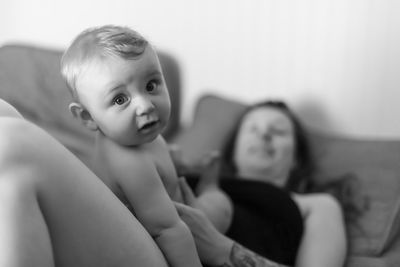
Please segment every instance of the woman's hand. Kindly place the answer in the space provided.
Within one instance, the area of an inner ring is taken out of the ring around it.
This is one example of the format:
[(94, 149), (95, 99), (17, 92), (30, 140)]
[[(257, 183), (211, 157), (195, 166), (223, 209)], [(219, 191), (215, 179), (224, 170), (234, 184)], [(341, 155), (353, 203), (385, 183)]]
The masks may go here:
[(210, 151), (204, 155), (202, 159), (198, 168), (199, 169), (200, 177), (199, 182), (196, 188), (197, 195), (199, 195), (205, 191), (212, 189), (216, 189), (219, 187), (218, 182), (220, 175), (221, 164), (220, 159), (220, 151)]
[(175, 205), (181, 218), (189, 227), (195, 240), (196, 245), (200, 259), (205, 264), (212, 266), (225, 266), (229, 267), (234, 266), (265, 267), (287, 267), (289, 266), (279, 264), (262, 257), (235, 242), (218, 231), (204, 213), (200, 210), (193, 207), (199, 204), (197, 200), (184, 178), (180, 178), (180, 184), (184, 201), (187, 205), (180, 203), (175, 203)]
[(215, 150), (203, 154), (199, 162), (188, 162), (185, 158), (185, 156), (178, 144), (170, 144), (168, 147), (170, 156), (175, 167), (177, 172), (178, 176), (184, 176), (188, 174), (193, 175), (199, 175), (200, 177), (198, 189), (195, 193), (201, 193), (201, 191), (206, 189), (206, 187), (213, 186), (217, 186), (219, 174), (220, 158), (220, 152)]
[(187, 224), (191, 231), (195, 241), (200, 258), (204, 263), (215, 266), (221, 265), (228, 260), (231, 248), (232, 248), (233, 242), (218, 231), (207, 217), (201, 210), (197, 208), (199, 204), (196, 198), (184, 178), (181, 178), (179, 182), (181, 188), (183, 200), (185, 204), (175, 203), (175, 206), (181, 219)]
[(189, 165), (184, 159), (184, 157), (181, 149), (178, 145), (174, 144), (170, 144), (168, 148), (169, 148), (169, 153), (173, 163), (177, 172), (178, 176), (185, 175), (188, 173), (190, 173), (192, 168)]

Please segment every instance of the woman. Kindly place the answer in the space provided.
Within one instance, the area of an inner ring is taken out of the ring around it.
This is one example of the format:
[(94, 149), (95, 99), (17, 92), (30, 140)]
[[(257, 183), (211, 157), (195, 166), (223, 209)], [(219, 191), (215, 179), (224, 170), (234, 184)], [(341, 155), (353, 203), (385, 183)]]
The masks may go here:
[[(307, 194), (315, 189), (312, 180), (313, 165), (304, 133), (298, 120), (286, 105), (280, 102), (265, 102), (249, 107), (239, 121), (236, 129), (222, 154), (223, 163), (222, 168), (225, 179), (221, 179), (221, 186), (233, 201), (233, 215), (230, 219), (230, 228), (225, 236), (212, 225), (203, 212), (189, 206), (198, 207), (198, 202), (185, 182), (181, 183), (187, 206), (177, 203), (176, 206), (183, 220), (189, 225), (195, 238), (200, 256), (204, 262), (211, 266), (281, 266), (279, 263), (297, 266), (343, 266), (346, 253), (346, 239), (342, 213), (339, 203), (331, 196), (323, 193)], [(264, 220), (252, 227), (251, 219), (245, 220), (253, 213), (242, 206), (243, 202), (238, 204), (237, 195), (250, 184), (249, 194), (242, 194), (251, 201), (255, 199), (251, 190), (259, 189), (262, 184), (268, 184), (261, 199), (269, 208), (260, 211), (265, 213), (274, 212), (270, 217), (283, 217), (278, 223), (274, 221), (263, 229)], [(263, 238), (260, 233), (271, 225), (280, 224), (289, 220), (297, 222), (285, 226), (280, 237), (276, 235), (270, 240), (256, 240), (259, 244), (254, 245), (254, 240), (246, 240), (245, 236), (252, 232), (255, 240)], [(257, 252), (257, 246), (269, 246), (273, 248), (276, 242), (288, 238), (293, 240), (289, 247), (296, 252), (293, 257), (290, 253), (276, 256), (284, 247), (281, 243), (275, 252)], [(245, 181), (230, 187), (231, 182)], [(268, 197), (272, 197), (273, 204), (269, 204)], [(301, 215), (297, 218), (296, 207)], [(300, 232), (300, 237), (296, 244), (296, 239)], [(295, 209), (291, 203), (295, 203)]]

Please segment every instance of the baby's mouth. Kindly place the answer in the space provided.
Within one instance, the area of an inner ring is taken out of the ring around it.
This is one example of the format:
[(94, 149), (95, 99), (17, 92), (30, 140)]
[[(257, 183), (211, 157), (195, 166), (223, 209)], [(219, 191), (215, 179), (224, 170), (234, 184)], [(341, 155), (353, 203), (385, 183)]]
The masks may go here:
[(145, 131), (150, 129), (157, 125), (159, 122), (159, 120), (155, 120), (153, 121), (147, 122), (142, 125), (139, 127), (139, 131)]

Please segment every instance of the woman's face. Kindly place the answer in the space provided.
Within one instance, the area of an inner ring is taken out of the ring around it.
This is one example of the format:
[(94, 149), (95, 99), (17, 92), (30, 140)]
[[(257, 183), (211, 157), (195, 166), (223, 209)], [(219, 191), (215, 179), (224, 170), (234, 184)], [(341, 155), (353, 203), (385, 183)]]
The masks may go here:
[(270, 182), (279, 186), (283, 186), (287, 181), (289, 174), (295, 163), (295, 148), (294, 127), (292, 122), (288, 116), (283, 112), (273, 107), (260, 107), (250, 111), (243, 118), (238, 133), (235, 144), (234, 157), (233, 159), (238, 171), (238, 175), (246, 178), (260, 180)]

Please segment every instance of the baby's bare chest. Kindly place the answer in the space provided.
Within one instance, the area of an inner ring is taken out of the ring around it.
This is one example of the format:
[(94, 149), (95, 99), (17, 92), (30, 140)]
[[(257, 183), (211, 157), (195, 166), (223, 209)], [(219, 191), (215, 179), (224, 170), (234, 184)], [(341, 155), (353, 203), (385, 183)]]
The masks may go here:
[(121, 176), (128, 177), (124, 179), (141, 179), (141, 177), (137, 174), (142, 172), (146, 168), (150, 170), (149, 173), (153, 173), (156, 178), (161, 180), (167, 192), (172, 199), (177, 200), (177, 191), (179, 191), (178, 179), (175, 168), (168, 152), (161, 147), (154, 147), (156, 148), (146, 149), (114, 150), (107, 149), (99, 150), (94, 159), (95, 172), (99, 177), (120, 199), (124, 198), (124, 191), (120, 184)]
[(177, 175), (176, 170), (169, 155), (165, 155), (163, 156), (159, 155), (155, 155), (153, 159), (153, 163), (158, 172), (159, 176), (162, 181), (165, 188), (171, 198), (172, 199), (177, 200), (177, 191), (179, 191), (178, 179)]

